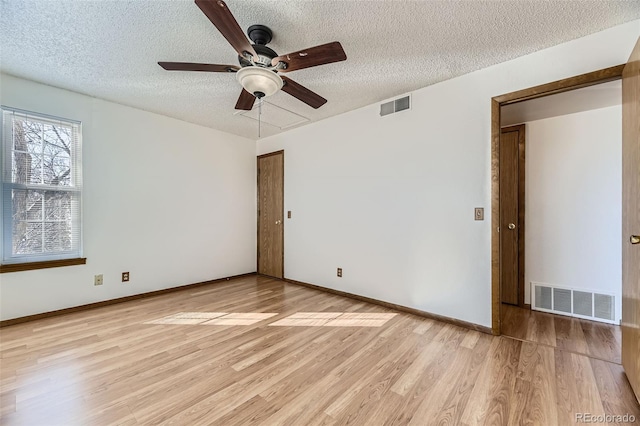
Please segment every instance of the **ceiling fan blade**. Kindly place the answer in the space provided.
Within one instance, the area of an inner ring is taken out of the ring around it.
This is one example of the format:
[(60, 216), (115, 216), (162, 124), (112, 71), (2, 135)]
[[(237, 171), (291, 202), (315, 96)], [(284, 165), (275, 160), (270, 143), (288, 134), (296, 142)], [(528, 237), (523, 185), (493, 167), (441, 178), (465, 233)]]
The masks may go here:
[(256, 57), (257, 55), (251, 43), (245, 35), (241, 28), (223, 0), (194, 0), (197, 5), (232, 46), (240, 56), (244, 56), (242, 52), (247, 52)]
[(241, 68), (234, 65), (207, 64), (197, 63), (171, 62), (158, 62), (158, 66), (159, 65), (166, 70), (173, 71), (192, 71), (215, 72), (235, 72)]
[(328, 101), (322, 97), (309, 89), (297, 83), (289, 78), (285, 76), (281, 76), (284, 82), (282, 89), (285, 92), (307, 104), (312, 107), (316, 109), (325, 104)]
[(255, 96), (243, 89), (240, 95), (236, 104), (235, 109), (240, 110), (247, 110), (247, 111), (252, 109), (255, 101)]
[(286, 63), (286, 68), (278, 71), (281, 72), (288, 72), (297, 70), (345, 60), (348, 59), (339, 41), (329, 43), (302, 50), (273, 58), (272, 65), (274, 66), (281, 62)]

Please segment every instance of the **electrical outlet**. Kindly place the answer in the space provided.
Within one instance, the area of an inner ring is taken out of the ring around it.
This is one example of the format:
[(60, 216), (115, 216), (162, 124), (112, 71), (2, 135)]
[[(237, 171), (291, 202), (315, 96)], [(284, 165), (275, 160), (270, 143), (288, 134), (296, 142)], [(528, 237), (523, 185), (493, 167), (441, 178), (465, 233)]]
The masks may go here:
[(338, 277), (342, 277), (342, 268), (337, 268), (337, 275)]
[(476, 221), (480, 221), (484, 220), (484, 208), (475, 208), (474, 212), (474, 216)]
[(122, 275), (122, 282), (128, 282), (129, 280), (129, 272), (123, 272)]
[(103, 275), (101, 274), (94, 276), (94, 284), (95, 286), (99, 286), (103, 285)]

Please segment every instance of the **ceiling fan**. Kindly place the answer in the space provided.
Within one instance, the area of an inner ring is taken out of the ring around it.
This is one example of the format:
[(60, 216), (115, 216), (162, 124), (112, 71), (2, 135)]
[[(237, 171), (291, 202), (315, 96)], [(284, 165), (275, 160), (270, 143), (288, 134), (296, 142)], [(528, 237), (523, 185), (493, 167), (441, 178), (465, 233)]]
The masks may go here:
[(325, 104), (327, 100), (309, 89), (280, 74), (302, 69), (346, 60), (346, 55), (340, 43), (333, 42), (313, 47), (284, 55), (279, 55), (266, 45), (272, 40), (272, 31), (264, 25), (253, 25), (249, 27), (247, 33), (253, 44), (247, 39), (239, 25), (223, 0), (194, 0), (197, 5), (237, 52), (240, 66), (228, 65), (175, 62), (157, 62), (163, 69), (173, 71), (192, 71), (236, 73), (236, 79), (244, 87), (234, 109), (251, 110), (256, 98), (260, 99), (274, 94), (280, 89), (316, 109)]

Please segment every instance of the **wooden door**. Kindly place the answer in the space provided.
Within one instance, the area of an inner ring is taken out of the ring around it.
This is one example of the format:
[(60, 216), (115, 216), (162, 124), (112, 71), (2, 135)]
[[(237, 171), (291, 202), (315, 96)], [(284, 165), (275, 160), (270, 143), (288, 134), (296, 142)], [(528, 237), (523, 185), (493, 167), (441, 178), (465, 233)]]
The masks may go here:
[(501, 301), (504, 303), (523, 306), (524, 302), (524, 161), (525, 125), (519, 125), (501, 129), (500, 146), (500, 232)]
[(622, 301), (622, 364), (636, 396), (640, 402), (640, 242), (640, 210), (639, 194), (640, 188), (640, 38), (623, 72), (622, 90), (623, 136), (622, 162), (623, 168), (622, 185), (623, 189), (622, 204), (622, 230), (623, 234), (622, 263), (623, 278)]
[(284, 262), (284, 254), (283, 250), (284, 242), (283, 222), (284, 200), (284, 151), (279, 151), (274, 153), (266, 154), (258, 157), (258, 167), (257, 171), (258, 179), (258, 220), (257, 273), (279, 278), (283, 278)]

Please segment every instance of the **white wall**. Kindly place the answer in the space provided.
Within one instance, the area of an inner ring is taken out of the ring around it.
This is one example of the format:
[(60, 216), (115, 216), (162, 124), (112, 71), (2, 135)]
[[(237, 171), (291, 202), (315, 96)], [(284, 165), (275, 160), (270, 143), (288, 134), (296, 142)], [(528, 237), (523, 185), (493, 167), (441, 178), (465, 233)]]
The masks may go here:
[[(412, 110), (381, 118), (376, 104), (258, 141), (257, 154), (285, 149), (285, 210), (292, 210), (293, 217), (285, 221), (285, 277), (379, 299), (487, 326), (491, 325), (490, 230), (490, 98), (494, 96), (626, 62), (640, 33), (640, 20), (626, 24), (413, 92)], [(485, 222), (473, 221), (473, 207), (485, 207)], [(344, 278), (336, 278), (336, 267), (343, 267)]]
[[(87, 265), (0, 274), (0, 316), (3, 320), (145, 292), (255, 271), (256, 220), (255, 193), (255, 141), (162, 116), (5, 75), (0, 75), (0, 101), (4, 105), (83, 121), (84, 219), (84, 254), (87, 258)], [(93, 274), (104, 274), (104, 285), (98, 288), (93, 285)], [(127, 284), (119, 282), (123, 271), (131, 272), (131, 281)]]
[(616, 298), (617, 321), (621, 313), (621, 289), (622, 285), (621, 254), (622, 135), (621, 130), (622, 112), (621, 105), (526, 123), (525, 269), (526, 303), (530, 300), (529, 284), (533, 282), (613, 294)]

